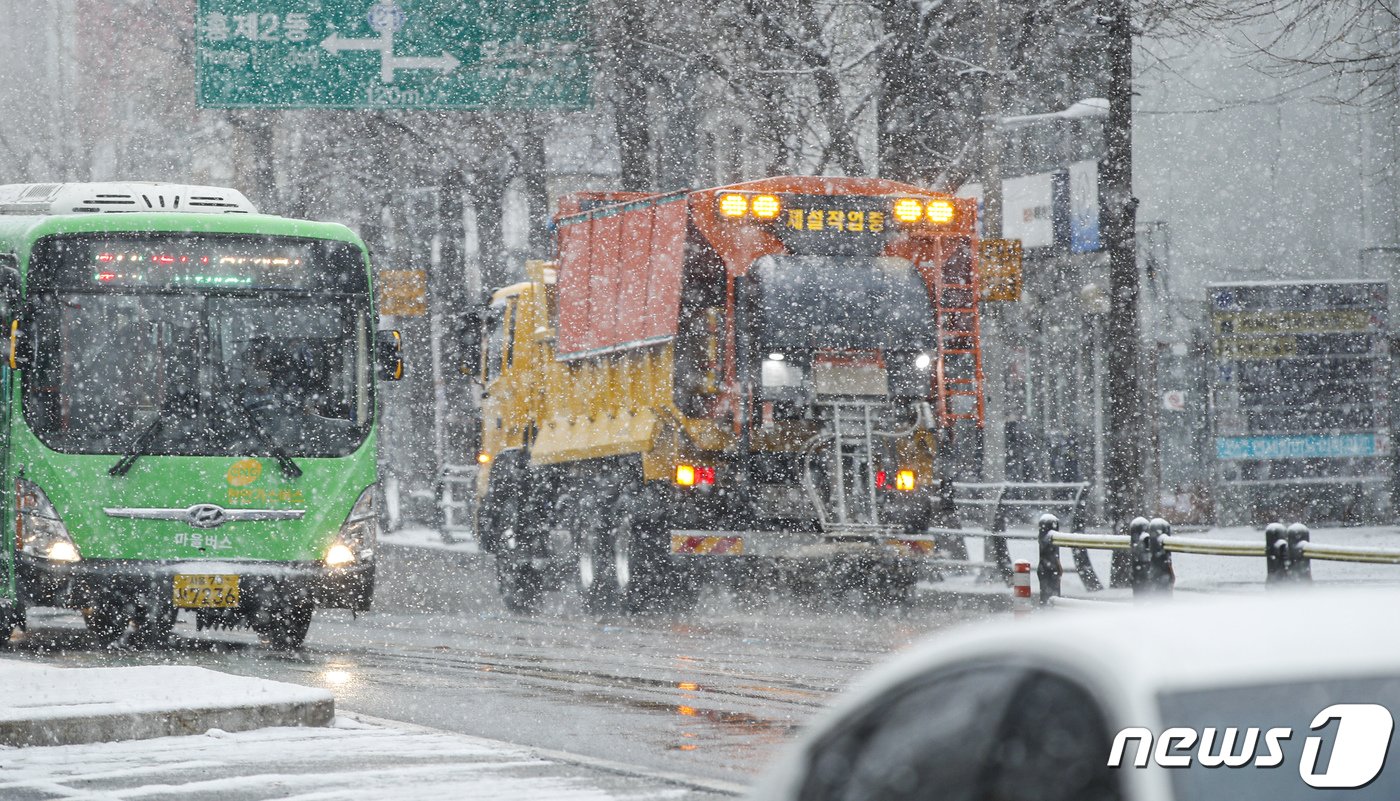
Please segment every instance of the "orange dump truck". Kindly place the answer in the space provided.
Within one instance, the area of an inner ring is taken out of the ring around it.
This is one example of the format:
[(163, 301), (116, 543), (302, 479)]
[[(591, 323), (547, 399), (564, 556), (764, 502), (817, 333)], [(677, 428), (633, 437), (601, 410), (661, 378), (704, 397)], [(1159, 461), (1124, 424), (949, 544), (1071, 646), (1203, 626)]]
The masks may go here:
[(975, 439), (983, 414), (973, 201), (878, 179), (783, 177), (671, 194), (581, 193), (562, 198), (557, 221), (557, 261), (528, 263), (528, 280), (495, 291), (484, 328), (482, 378), (485, 390), (477, 530), (482, 548), (495, 556), (502, 597), (515, 611), (535, 611), (547, 590), (575, 584), (583, 606), (592, 611), (688, 607), (705, 576), (733, 576), (737, 585), (787, 582), (799, 590), (852, 589), (892, 602), (910, 596), (919, 561), (932, 551), (928, 529), (953, 443)]

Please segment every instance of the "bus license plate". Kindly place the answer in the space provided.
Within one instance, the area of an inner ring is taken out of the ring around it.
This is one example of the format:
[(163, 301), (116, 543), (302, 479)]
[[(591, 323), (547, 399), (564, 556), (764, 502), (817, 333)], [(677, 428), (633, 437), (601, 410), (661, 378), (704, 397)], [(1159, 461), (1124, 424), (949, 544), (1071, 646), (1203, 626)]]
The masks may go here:
[(173, 602), (177, 608), (233, 608), (239, 606), (240, 601), (239, 586), (239, 575), (188, 575), (178, 574), (174, 576), (173, 591)]

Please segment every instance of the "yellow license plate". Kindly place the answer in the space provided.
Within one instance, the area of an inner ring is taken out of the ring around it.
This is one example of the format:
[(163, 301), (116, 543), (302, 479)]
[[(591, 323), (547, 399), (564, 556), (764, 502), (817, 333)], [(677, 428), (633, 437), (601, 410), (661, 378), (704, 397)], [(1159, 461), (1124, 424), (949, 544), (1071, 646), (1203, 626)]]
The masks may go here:
[(176, 574), (173, 580), (173, 601), (175, 606), (181, 608), (233, 608), (239, 606), (240, 601), (239, 586), (239, 575), (192, 575)]

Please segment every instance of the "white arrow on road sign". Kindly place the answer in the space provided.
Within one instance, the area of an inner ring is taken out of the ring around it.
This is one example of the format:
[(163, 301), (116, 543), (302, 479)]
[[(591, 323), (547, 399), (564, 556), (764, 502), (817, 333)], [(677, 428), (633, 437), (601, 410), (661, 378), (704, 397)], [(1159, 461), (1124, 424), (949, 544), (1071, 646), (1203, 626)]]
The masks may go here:
[(444, 51), (440, 57), (402, 57), (390, 56), (388, 60), (390, 64), (390, 69), (437, 69), (444, 73), (452, 72), (460, 63), (459, 59)]
[(332, 54), (345, 50), (373, 50), (382, 48), (382, 38), (364, 39), (356, 39), (342, 38), (337, 33), (333, 33), (320, 43), (323, 48)]
[(334, 32), (321, 42), (321, 46), (328, 52), (334, 55), (342, 51), (367, 50), (380, 50), (381, 65), (380, 76), (383, 83), (393, 83), (395, 71), (401, 69), (435, 69), (444, 74), (454, 71), (460, 63), (459, 59), (444, 51), (440, 56), (431, 57), (413, 56), (395, 56), (393, 52), (394, 29), (390, 27), (381, 32), (380, 36), (375, 38), (343, 38)]

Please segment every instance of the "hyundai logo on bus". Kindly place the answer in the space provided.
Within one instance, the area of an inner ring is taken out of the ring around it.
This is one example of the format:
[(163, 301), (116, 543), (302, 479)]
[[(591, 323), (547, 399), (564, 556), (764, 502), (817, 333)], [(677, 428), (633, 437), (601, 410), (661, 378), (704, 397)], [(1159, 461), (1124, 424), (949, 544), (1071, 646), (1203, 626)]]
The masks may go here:
[[(1293, 728), (1279, 727), (1262, 730), (1257, 727), (1245, 727), (1242, 742), (1239, 728), (1203, 728), (1173, 727), (1165, 729), (1156, 740), (1149, 728), (1127, 727), (1115, 736), (1107, 764), (1111, 768), (1122, 768), (1128, 741), (1137, 741), (1136, 752), (1131, 763), (1135, 768), (1147, 767), (1149, 756), (1159, 766), (1169, 768), (1191, 768), (1194, 756), (1198, 765), (1205, 768), (1277, 768), (1285, 762), (1284, 742), (1293, 738)], [(1308, 736), (1304, 742), (1298, 768), (1301, 779), (1312, 788), (1353, 789), (1365, 787), (1378, 777), (1386, 762), (1394, 723), (1390, 711), (1382, 704), (1341, 704), (1329, 705), (1313, 718), (1309, 730), (1318, 731), (1337, 721), (1330, 736), (1330, 757), (1323, 772), (1317, 772), (1319, 756), (1323, 752), (1325, 736)]]
[(206, 529), (217, 527), (228, 521), (228, 516), (225, 509), (217, 505), (211, 504), (201, 504), (190, 507), (186, 512), (187, 521), (190, 525), (197, 528)]

